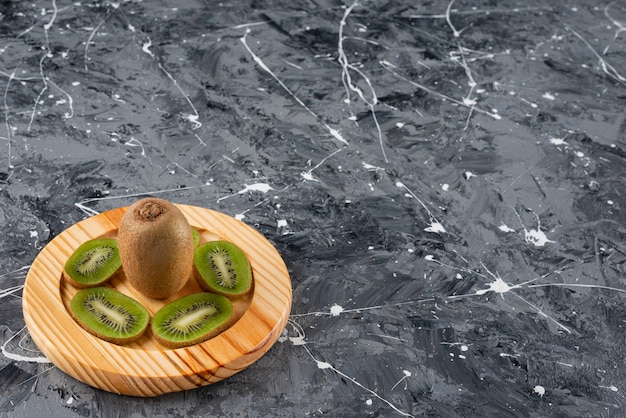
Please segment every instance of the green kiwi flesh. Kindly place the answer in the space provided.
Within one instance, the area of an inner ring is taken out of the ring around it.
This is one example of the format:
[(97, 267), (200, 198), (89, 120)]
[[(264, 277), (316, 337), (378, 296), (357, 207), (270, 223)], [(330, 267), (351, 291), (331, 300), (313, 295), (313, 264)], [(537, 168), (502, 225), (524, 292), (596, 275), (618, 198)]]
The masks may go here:
[(198, 283), (204, 290), (220, 294), (226, 296), (241, 296), (250, 292), (252, 288), (252, 273), (248, 259), (240, 248), (231, 242), (227, 241), (210, 241), (202, 244), (197, 247), (194, 252), (194, 275)]
[(234, 310), (232, 304), (226, 297), (208, 292), (203, 292), (188, 295), (169, 303), (156, 312), (152, 320), (152, 333), (157, 341), (168, 348), (180, 348), (200, 343), (214, 337), (225, 330), (230, 325)]
[(191, 227), (192, 235), (193, 237), (194, 249), (197, 247), (200, 241), (200, 235), (198, 231), (195, 228)]
[(87, 241), (78, 247), (67, 260), (64, 267), (63, 274), (64, 278), (74, 286), (78, 288), (85, 288), (89, 287), (100, 286), (116, 274), (122, 266), (116, 239), (103, 238), (101, 239), (94, 239)]
[(139, 302), (113, 289), (106, 287), (95, 287), (79, 290), (70, 301), (70, 314), (82, 328), (101, 339), (115, 344), (122, 345), (135, 341), (143, 335), (150, 323), (150, 314)]

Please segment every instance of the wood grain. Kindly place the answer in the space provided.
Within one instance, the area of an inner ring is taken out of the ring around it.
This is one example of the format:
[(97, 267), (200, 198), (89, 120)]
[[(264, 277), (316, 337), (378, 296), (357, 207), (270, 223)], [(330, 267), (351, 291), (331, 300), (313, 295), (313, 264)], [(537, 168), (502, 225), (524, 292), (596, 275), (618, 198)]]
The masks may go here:
[[(200, 387), (222, 380), (248, 367), (266, 353), (279, 337), (286, 324), (291, 308), (291, 282), (284, 262), (273, 246), (256, 230), (233, 218), (215, 211), (193, 206), (177, 205), (183, 212), (191, 225), (197, 229), (204, 240), (223, 239), (231, 241), (240, 247), (249, 258), (254, 278), (254, 291), (248, 296), (235, 301), (236, 321), (228, 329), (212, 339), (194, 346), (176, 349), (168, 349), (160, 345), (149, 332), (136, 342), (123, 346), (108, 343), (84, 331), (70, 316), (66, 307), (76, 290), (62, 279), (62, 270), (65, 262), (77, 247), (88, 239), (116, 235), (118, 224), (127, 208), (118, 208), (79, 222), (66, 230), (50, 242), (35, 259), (27, 276), (23, 293), (23, 311), (27, 327), (34, 341), (45, 356), (64, 372), (85, 383), (104, 390), (125, 395), (148, 397)], [(201, 290), (192, 277), (181, 291), (170, 299), (156, 300), (144, 297), (127, 282), (123, 274), (111, 281), (109, 285), (141, 302), (152, 314), (167, 302)]]

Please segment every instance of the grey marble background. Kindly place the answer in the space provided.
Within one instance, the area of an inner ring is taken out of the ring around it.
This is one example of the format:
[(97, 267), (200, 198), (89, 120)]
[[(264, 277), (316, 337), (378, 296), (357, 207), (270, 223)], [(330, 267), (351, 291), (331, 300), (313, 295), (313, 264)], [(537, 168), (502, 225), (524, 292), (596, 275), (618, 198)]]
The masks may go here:
[[(626, 1), (314, 1), (38, 1), (0, 1), (0, 261), (0, 415), (14, 417), (309, 416), (624, 417), (626, 369), (626, 191)], [(254, 226), (276, 246), (290, 270), (294, 295), (292, 314), (281, 340), (253, 366), (224, 381), (204, 388), (147, 399), (120, 396), (95, 389), (67, 376), (44, 358), (29, 337), (21, 312), (21, 292), (30, 264), (49, 241), (71, 225), (93, 214), (130, 203), (147, 195), (218, 210)]]

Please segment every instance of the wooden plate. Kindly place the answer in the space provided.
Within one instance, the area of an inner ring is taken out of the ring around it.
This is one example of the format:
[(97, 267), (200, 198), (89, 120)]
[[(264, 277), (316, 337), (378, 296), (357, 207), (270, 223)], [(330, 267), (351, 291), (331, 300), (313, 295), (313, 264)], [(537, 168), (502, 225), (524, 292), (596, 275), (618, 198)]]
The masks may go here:
[[(274, 247), (258, 231), (231, 217), (208, 209), (178, 204), (191, 225), (199, 231), (203, 240), (226, 239), (236, 244), (246, 253), (252, 267), (254, 279), (254, 291), (247, 297), (234, 302), (237, 320), (230, 328), (208, 341), (186, 348), (168, 349), (160, 345), (149, 332), (136, 342), (123, 346), (108, 343), (86, 332), (72, 319), (66, 307), (76, 290), (62, 279), (62, 271), (66, 260), (81, 243), (93, 238), (116, 235), (119, 223), (127, 208), (114, 209), (77, 223), (52, 240), (40, 253), (33, 263), (27, 276), (23, 292), (23, 310), (26, 324), (33, 340), (45, 356), (64, 372), (85, 383), (104, 390), (121, 394), (146, 397), (201, 387), (224, 379), (244, 369), (264, 355), (277, 340), (285, 326), (290, 313), (292, 293), (289, 275), (284, 262)], [(143, 297), (122, 276), (112, 281), (109, 285), (141, 302), (153, 314), (167, 302), (201, 290), (192, 277), (178, 294), (169, 299), (159, 301)]]

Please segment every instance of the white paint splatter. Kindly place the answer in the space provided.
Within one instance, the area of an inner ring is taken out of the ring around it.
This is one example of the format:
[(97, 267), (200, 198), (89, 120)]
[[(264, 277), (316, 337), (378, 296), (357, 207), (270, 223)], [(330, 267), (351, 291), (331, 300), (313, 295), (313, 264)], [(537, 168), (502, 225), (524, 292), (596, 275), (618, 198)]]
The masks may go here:
[(345, 309), (341, 306), (336, 304), (330, 308), (330, 312), (332, 316), (339, 316), (344, 310)]
[(534, 390), (535, 394), (536, 392), (542, 398), (546, 391), (544, 387), (540, 385), (536, 385), (533, 390)]
[(539, 247), (545, 246), (545, 244), (549, 242), (553, 243), (556, 241), (549, 240), (546, 235), (541, 229), (541, 223), (539, 218), (535, 212), (534, 214), (537, 221), (537, 229), (533, 229), (527, 230), (523, 223), (521, 217), (514, 208), (514, 211), (520, 223), (524, 229), (524, 237), (525, 241)]
[(219, 202), (223, 200), (227, 199), (233, 196), (238, 195), (244, 194), (248, 192), (259, 192), (266, 193), (273, 189), (269, 184), (265, 183), (256, 183), (249, 185), (245, 185), (244, 189), (241, 190), (234, 194), (222, 197), (217, 200)]
[(301, 177), (308, 181), (312, 181), (319, 182), (319, 180), (314, 177), (313, 176), (311, 171), (307, 171), (305, 172), (301, 172)]
[(151, 45), (152, 47), (152, 42), (150, 38), (148, 38), (148, 41), (142, 45), (142, 51), (152, 57), (154, 57), (154, 55), (150, 50)]
[(554, 145), (560, 146), (561, 145), (567, 145), (564, 138), (562, 138), (550, 137), (549, 140), (550, 143)]
[(555, 100), (555, 96), (552, 94), (548, 92), (547, 92), (543, 94), (542, 97), (548, 100)]
[(432, 222), (430, 226), (424, 229), (424, 231), (429, 232), (437, 233), (437, 234), (446, 232), (445, 228), (438, 222)]
[(516, 358), (520, 356), (518, 355), (514, 355), (506, 353), (500, 353), (499, 356), (502, 357), (509, 357)]
[(373, 402), (371, 398), (369, 399), (367, 399), (365, 403), (366, 403), (366, 405), (370, 406), (374, 403)]
[(382, 171), (386, 170), (384, 168), (372, 165), (365, 162), (362, 162), (363, 167), (367, 170), (370, 171)]
[(441, 185), (442, 190), (447, 191), (449, 190), (449, 184), (445, 183)]
[(1, 345), (0, 349), (3, 355), (7, 358), (14, 361), (21, 362), (37, 363), (42, 364), (48, 364), (52, 362), (44, 356), (27, 357), (14, 353), (8, 352), (6, 349), (7, 344), (11, 341), (24, 330), (27, 328), (23, 326), (23, 328), (12, 336), (6, 341)]
[(289, 337), (289, 341), (295, 346), (305, 345), (306, 343), (304, 335), (298, 335), (300, 336), (293, 337)]
[(511, 287), (498, 276), (494, 281), (488, 284), (490, 288), (477, 290), (475, 294), (478, 295), (483, 295), (491, 291), (502, 294), (511, 290), (516, 286)]
[(332, 365), (329, 363), (321, 361), (316, 361), (317, 367), (320, 369), (328, 369), (332, 368)]
[(497, 228), (500, 230), (507, 233), (512, 232), (517, 232), (512, 228), (510, 228), (510, 227), (503, 223)]
[(467, 181), (468, 180), (473, 177), (478, 177), (475, 174), (469, 171), (465, 171), (467, 172), (464, 172), (464, 177)]
[(544, 232), (539, 229), (524, 230), (525, 241), (539, 247), (545, 246), (546, 243), (553, 243), (556, 241), (549, 240)]

